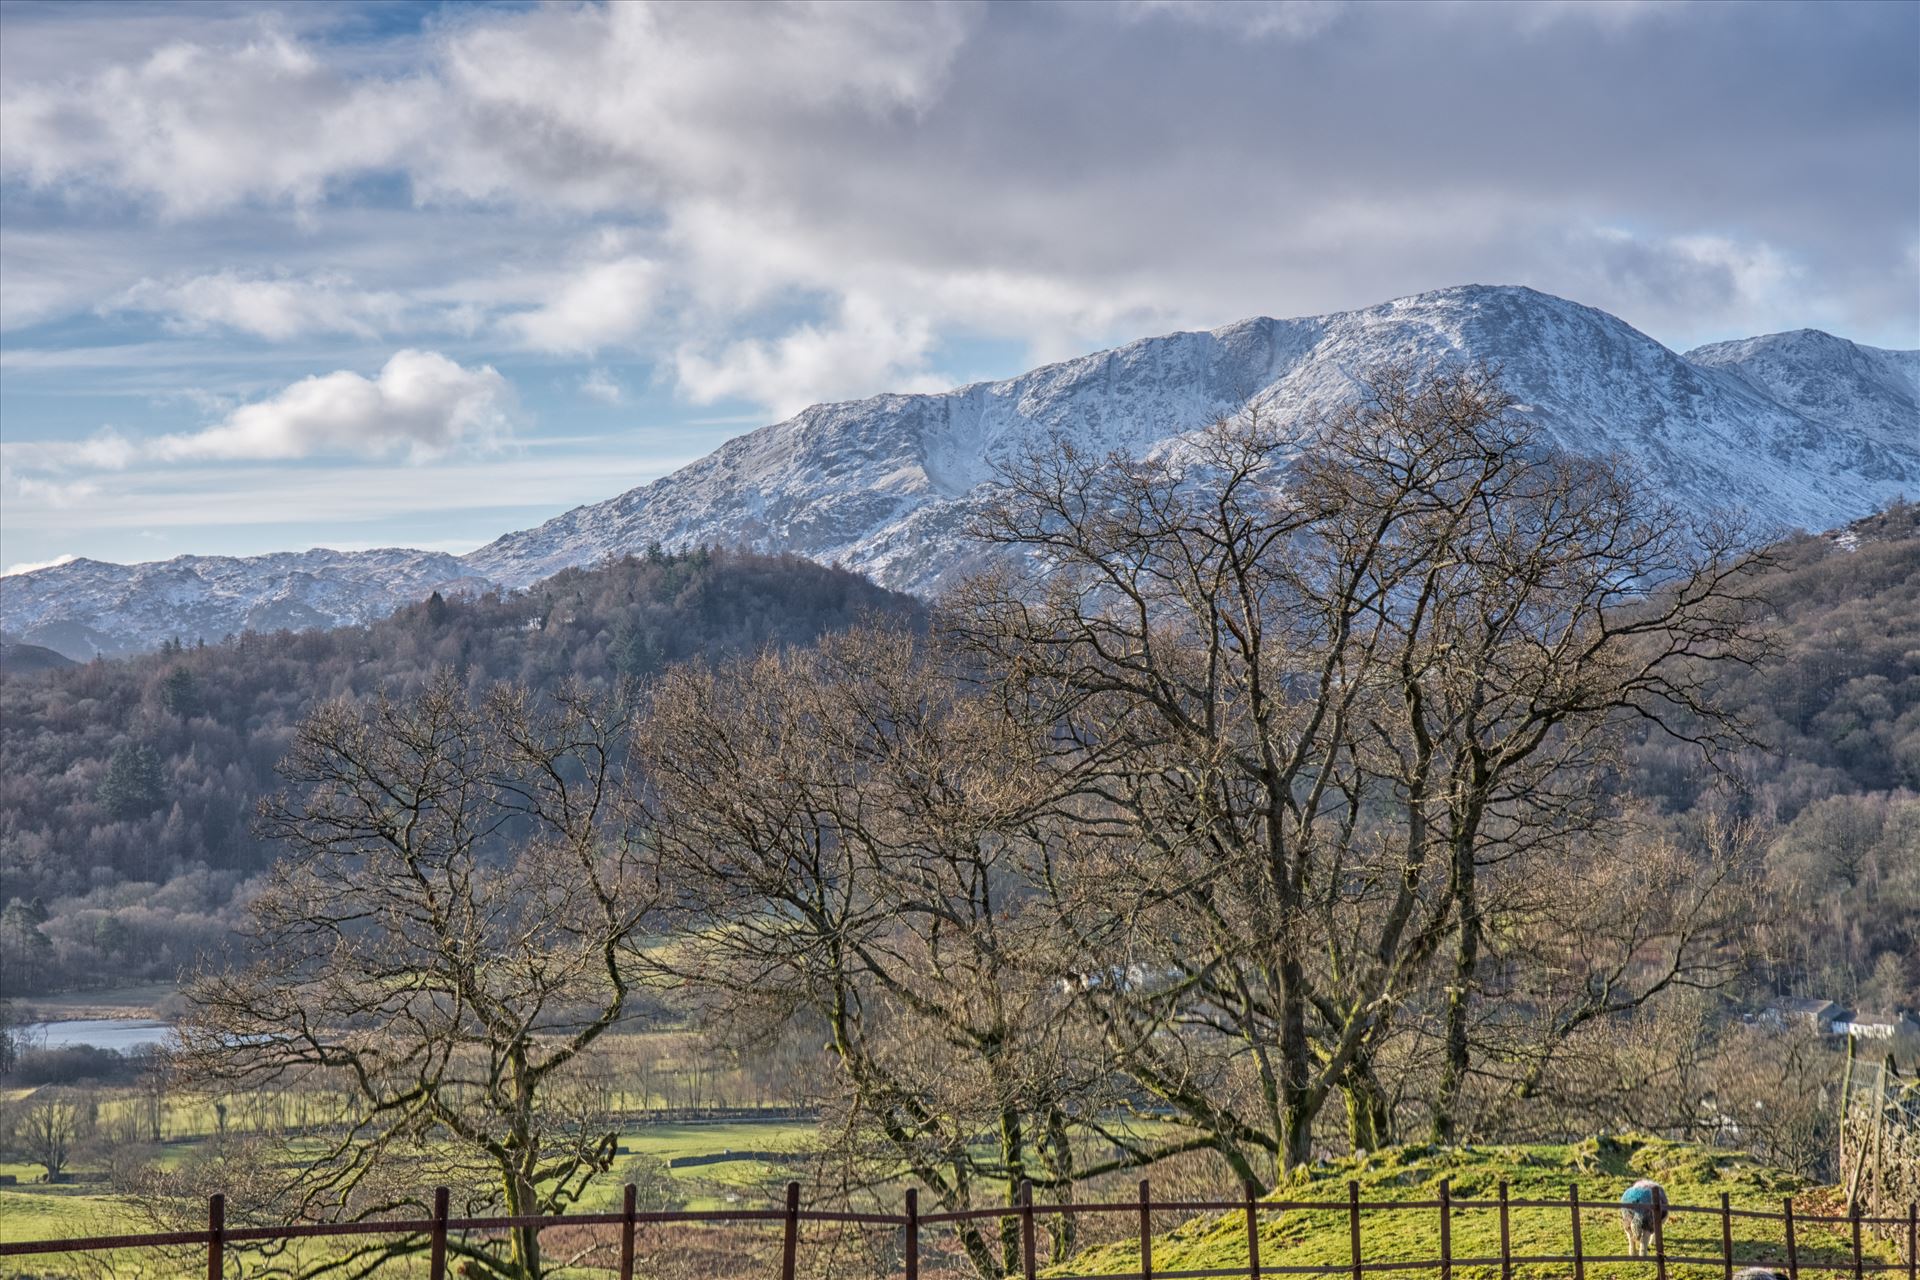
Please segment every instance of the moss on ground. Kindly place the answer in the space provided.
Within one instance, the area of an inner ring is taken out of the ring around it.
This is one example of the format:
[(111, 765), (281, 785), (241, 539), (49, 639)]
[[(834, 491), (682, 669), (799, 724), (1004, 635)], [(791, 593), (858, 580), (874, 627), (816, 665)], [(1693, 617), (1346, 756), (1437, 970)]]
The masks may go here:
[[(1704, 1280), (1722, 1275), (1719, 1199), (1724, 1192), (1733, 1207), (1779, 1213), (1784, 1197), (1794, 1196), (1796, 1213), (1834, 1213), (1832, 1196), (1799, 1178), (1735, 1153), (1654, 1138), (1627, 1136), (1566, 1145), (1438, 1147), (1407, 1146), (1301, 1169), (1266, 1198), (1271, 1201), (1346, 1202), (1349, 1180), (1358, 1181), (1362, 1201), (1437, 1200), (1441, 1181), (1449, 1180), (1453, 1199), (1494, 1200), (1503, 1179), (1513, 1200), (1559, 1200), (1554, 1207), (1510, 1210), (1513, 1256), (1567, 1255), (1571, 1252), (1570, 1186), (1580, 1188), (1585, 1254), (1625, 1255), (1626, 1245), (1614, 1201), (1635, 1178), (1652, 1177), (1663, 1184), (1673, 1205), (1713, 1208), (1714, 1214), (1675, 1212), (1665, 1226), (1668, 1257), (1712, 1258), (1713, 1265), (1670, 1264), (1672, 1280)], [(1261, 1266), (1344, 1265), (1351, 1263), (1349, 1213), (1338, 1209), (1261, 1213)], [(1244, 1213), (1199, 1216), (1155, 1238), (1154, 1273), (1246, 1267), (1248, 1255)], [(1432, 1209), (1362, 1212), (1362, 1262), (1413, 1262), (1440, 1257), (1440, 1212)], [(1454, 1258), (1498, 1258), (1498, 1211), (1455, 1208), (1451, 1231)], [(1784, 1234), (1780, 1222), (1735, 1217), (1732, 1221), (1736, 1264), (1784, 1263)], [(1140, 1274), (1138, 1244), (1115, 1244), (1085, 1251), (1053, 1274)], [(1846, 1230), (1806, 1223), (1798, 1231), (1801, 1262), (1837, 1266), (1851, 1257)], [(1626, 1280), (1652, 1276), (1651, 1263), (1587, 1265), (1589, 1280)], [(1568, 1263), (1514, 1268), (1525, 1280), (1558, 1280), (1572, 1273)], [(1494, 1280), (1498, 1266), (1455, 1266), (1457, 1280)], [(1868, 1240), (1867, 1256), (1893, 1260), (1892, 1247)]]

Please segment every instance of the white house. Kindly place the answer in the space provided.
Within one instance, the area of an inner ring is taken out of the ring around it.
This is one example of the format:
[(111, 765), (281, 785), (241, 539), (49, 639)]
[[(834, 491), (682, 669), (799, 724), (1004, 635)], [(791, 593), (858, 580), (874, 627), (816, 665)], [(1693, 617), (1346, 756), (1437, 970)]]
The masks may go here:
[(1863, 1039), (1890, 1039), (1903, 1036), (1920, 1036), (1920, 1022), (1909, 1014), (1897, 1012), (1885, 1013), (1859, 1012), (1834, 1023), (1834, 1034), (1856, 1036)]

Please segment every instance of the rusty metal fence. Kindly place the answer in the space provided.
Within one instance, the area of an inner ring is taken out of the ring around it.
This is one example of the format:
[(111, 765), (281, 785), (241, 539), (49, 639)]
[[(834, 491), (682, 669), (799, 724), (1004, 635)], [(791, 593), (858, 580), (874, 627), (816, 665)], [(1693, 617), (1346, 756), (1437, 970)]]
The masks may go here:
[[(1920, 1206), (1909, 1205), (1904, 1217), (1867, 1216), (1857, 1204), (1845, 1215), (1798, 1213), (1790, 1196), (1777, 1211), (1733, 1208), (1724, 1192), (1717, 1207), (1669, 1205), (1669, 1214), (1709, 1215), (1719, 1222), (1720, 1249), (1710, 1256), (1668, 1254), (1664, 1229), (1656, 1228), (1648, 1257), (1586, 1252), (1583, 1215), (1620, 1209), (1616, 1201), (1583, 1201), (1576, 1184), (1564, 1200), (1513, 1198), (1502, 1181), (1495, 1199), (1454, 1198), (1446, 1181), (1433, 1200), (1364, 1201), (1357, 1182), (1349, 1182), (1345, 1201), (1245, 1200), (1237, 1201), (1154, 1201), (1149, 1180), (1140, 1181), (1136, 1201), (1040, 1204), (1025, 1183), (1015, 1205), (922, 1214), (916, 1190), (908, 1189), (902, 1214), (802, 1209), (799, 1182), (787, 1184), (784, 1208), (704, 1211), (639, 1211), (634, 1185), (626, 1186), (622, 1211), (536, 1216), (451, 1217), (447, 1188), (435, 1189), (431, 1218), (254, 1227), (227, 1227), (224, 1195), (210, 1196), (206, 1228), (176, 1232), (0, 1243), (0, 1258), (52, 1254), (98, 1254), (131, 1249), (204, 1248), (208, 1280), (224, 1280), (228, 1246), (257, 1242), (372, 1235), (421, 1238), (432, 1280), (446, 1280), (449, 1237), (454, 1232), (497, 1232), (520, 1228), (598, 1227), (619, 1229), (616, 1272), (621, 1280), (635, 1277), (636, 1235), (641, 1226), (680, 1224), (715, 1226), (780, 1225), (779, 1280), (795, 1280), (805, 1224), (839, 1224), (899, 1232), (904, 1280), (920, 1280), (923, 1234), (930, 1229), (989, 1221), (1018, 1231), (1019, 1276), (1033, 1280), (1040, 1274), (1038, 1234), (1047, 1219), (1125, 1215), (1138, 1220), (1139, 1264), (1136, 1270), (1098, 1273), (1097, 1280), (1201, 1280), (1218, 1277), (1334, 1276), (1355, 1279), (1392, 1272), (1452, 1280), (1457, 1268), (1490, 1271), (1511, 1280), (1517, 1267), (1562, 1266), (1573, 1280), (1585, 1280), (1590, 1265), (1640, 1264), (1652, 1280), (1667, 1280), (1672, 1266), (1708, 1267), (1733, 1280), (1739, 1267), (1770, 1266), (1789, 1277), (1894, 1275), (1920, 1280)], [(1169, 1270), (1154, 1266), (1154, 1213), (1243, 1214), (1247, 1262), (1224, 1268)], [(1349, 1260), (1309, 1264), (1262, 1257), (1261, 1218), (1300, 1211), (1346, 1214)], [(1369, 1261), (1364, 1247), (1366, 1214), (1437, 1214), (1438, 1257)], [(1512, 1249), (1511, 1213), (1521, 1209), (1565, 1212), (1570, 1253), (1522, 1256)], [(1498, 1253), (1468, 1256), (1453, 1251), (1455, 1216), (1470, 1212), (1497, 1213)], [(1735, 1261), (1734, 1220), (1764, 1220), (1780, 1226), (1773, 1256)], [(1842, 1256), (1809, 1256), (1800, 1241), (1800, 1228), (1810, 1225), (1840, 1231), (1847, 1241)], [(1904, 1240), (1900, 1262), (1868, 1258), (1863, 1247), (1864, 1232)], [(1096, 1280), (1049, 1267), (1052, 1280)]]

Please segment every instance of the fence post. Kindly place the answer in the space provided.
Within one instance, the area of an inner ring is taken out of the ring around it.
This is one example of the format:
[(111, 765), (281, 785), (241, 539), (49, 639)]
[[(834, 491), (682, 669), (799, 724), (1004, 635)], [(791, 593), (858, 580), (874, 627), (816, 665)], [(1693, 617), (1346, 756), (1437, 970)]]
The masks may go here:
[(1363, 1273), (1362, 1262), (1361, 1224), (1359, 1204), (1359, 1183), (1355, 1180), (1348, 1180), (1349, 1198), (1349, 1213), (1351, 1274), (1354, 1280), (1362, 1280)]
[(1908, 1280), (1920, 1280), (1920, 1201), (1909, 1204), (1907, 1239)]
[(1150, 1179), (1142, 1178), (1138, 1187), (1139, 1211), (1139, 1237), (1142, 1280), (1152, 1280), (1152, 1235), (1150, 1211)]
[[(918, 1280), (919, 1268), (919, 1218), (917, 1188), (909, 1187), (906, 1192), (905, 1215), (905, 1280)], [(627, 1276), (622, 1280), (631, 1280)]]
[(1850, 1204), (1849, 1210), (1853, 1273), (1857, 1280), (1864, 1276), (1862, 1246), (1861, 1206), (1857, 1200)]
[(787, 1184), (786, 1197), (781, 1280), (794, 1280), (797, 1260), (798, 1211), (800, 1190), (798, 1181), (791, 1181)]
[(208, 1209), (208, 1259), (207, 1272), (208, 1280), (223, 1280), (224, 1270), (224, 1194), (216, 1193), (209, 1196)]
[(1657, 1280), (1667, 1280), (1668, 1276), (1664, 1238), (1664, 1216), (1658, 1211), (1663, 1207), (1657, 1198), (1653, 1203), (1654, 1213), (1654, 1237), (1656, 1260), (1656, 1272)]
[(1507, 1181), (1503, 1180), (1498, 1185), (1498, 1204), (1500, 1245), (1501, 1280), (1512, 1280), (1512, 1273), (1509, 1210), (1509, 1187)]
[(1581, 1209), (1578, 1184), (1570, 1185), (1569, 1196), (1573, 1251), (1574, 1280), (1584, 1280), (1584, 1254)]
[(1248, 1259), (1248, 1273), (1250, 1280), (1260, 1280), (1259, 1232), (1255, 1192), (1249, 1185), (1246, 1189), (1246, 1216)]
[(629, 1183), (624, 1187), (623, 1198), (619, 1271), (619, 1280), (633, 1280), (635, 1266), (637, 1191), (635, 1184)]
[(1792, 1198), (1789, 1196), (1783, 1199), (1784, 1219), (1788, 1260), (1789, 1280), (1799, 1280), (1799, 1269), (1796, 1228)]
[(431, 1280), (445, 1280), (446, 1270), (447, 1224), (449, 1213), (449, 1189), (442, 1186), (435, 1188), (433, 1207), (433, 1224), (430, 1247), (429, 1274)]
[(1729, 1194), (1723, 1191), (1720, 1195), (1720, 1209), (1724, 1280), (1732, 1280), (1734, 1267)]
[(1450, 1179), (1443, 1179), (1439, 1188), (1440, 1217), (1441, 1280), (1452, 1280), (1451, 1223), (1451, 1200)]
[(1033, 1186), (1030, 1180), (1023, 1180), (1021, 1191), (1022, 1239), (1024, 1280), (1036, 1280), (1037, 1268), (1036, 1234)]

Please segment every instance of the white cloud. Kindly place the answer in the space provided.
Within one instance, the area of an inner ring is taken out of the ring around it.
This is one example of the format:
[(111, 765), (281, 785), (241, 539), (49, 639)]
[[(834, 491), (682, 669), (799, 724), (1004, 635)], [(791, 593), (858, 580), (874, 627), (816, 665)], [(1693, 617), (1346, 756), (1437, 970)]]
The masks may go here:
[(58, 555), (43, 561), (15, 563), (0, 570), (0, 577), (14, 576), (34, 572), (38, 570), (55, 567), (72, 562), (79, 557), (69, 553)]
[(506, 379), (490, 366), (464, 367), (440, 353), (404, 349), (393, 354), (373, 380), (348, 370), (302, 379), (269, 398), (235, 409), (223, 422), (195, 433), (163, 436), (143, 445), (143, 452), (162, 461), (221, 459), (294, 459), (317, 455), (406, 456), (415, 461), (436, 456), (461, 443), (492, 444), (509, 434), (516, 400)]
[(406, 299), (398, 292), (357, 289), (346, 275), (325, 272), (305, 278), (249, 276), (232, 270), (165, 281), (145, 279), (126, 291), (112, 304), (115, 308), (163, 313), (175, 327), (194, 333), (220, 327), (275, 341), (325, 333), (373, 338), (398, 326), (408, 310)]
[(54, 483), (25, 473), (124, 470), (137, 464), (215, 461), (287, 461), (319, 456), (430, 459), (461, 445), (489, 447), (507, 440), (518, 410), (512, 385), (490, 365), (466, 367), (435, 351), (402, 350), (392, 355), (373, 379), (345, 370), (301, 379), (268, 397), (230, 410), (221, 421), (201, 430), (134, 439), (110, 428), (78, 441), (7, 441), (0, 450), (18, 492), (57, 501)]
[(675, 366), (680, 388), (698, 404), (738, 397), (768, 406), (778, 416), (787, 416), (814, 403), (860, 396), (880, 387), (900, 391), (942, 390), (950, 381), (929, 372), (925, 366), (934, 337), (926, 320), (892, 314), (870, 297), (848, 297), (832, 325), (804, 324), (772, 341), (748, 340), (725, 343), (712, 355), (690, 344), (676, 353)]
[(269, 30), (236, 46), (212, 47), (181, 40), (168, 41), (139, 62), (113, 65), (82, 82), (26, 81), (5, 96), (0, 128), (8, 165), (33, 183), (101, 184), (153, 200), (170, 216), (194, 215), (253, 198), (312, 203), (343, 177), (392, 165), (419, 139), (419, 118), (432, 109), (433, 86), (420, 80), (355, 79), (288, 36)]
[(597, 367), (590, 370), (580, 383), (580, 391), (590, 398), (610, 406), (619, 406), (624, 402), (625, 396), (623, 387), (607, 370)]
[(809, 123), (845, 112), (884, 113), (931, 102), (974, 16), (963, 6), (934, 3), (782, 7), (768, 10), (719, 5), (560, 6), (446, 23), (429, 63), (401, 76), (355, 74), (353, 57), (329, 61), (311, 43), (270, 27), (224, 45), (172, 38), (138, 62), (120, 62), (76, 80), (25, 80), (6, 95), (1, 133), (8, 167), (36, 184), (103, 183), (151, 199), (172, 216), (192, 215), (251, 199), (313, 204), (341, 181), (384, 170), (408, 173), (421, 194), (610, 208), (688, 180), (752, 178), (751, 138), (793, 137)]
[(122, 470), (141, 456), (138, 444), (112, 428), (105, 428), (88, 438), (70, 441), (0, 441), (0, 456), (10, 471)]
[(503, 326), (525, 344), (537, 350), (588, 354), (611, 344), (632, 339), (649, 316), (654, 299), (658, 267), (644, 257), (632, 256), (609, 262), (593, 264), (570, 274), (541, 306), (507, 317)]
[(89, 507), (100, 497), (100, 487), (94, 480), (54, 481), (27, 475), (8, 474), (5, 478), (9, 489), (23, 502), (35, 503), (44, 508), (62, 511)]

